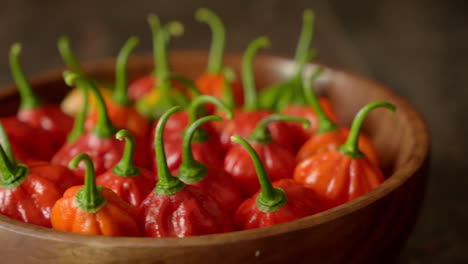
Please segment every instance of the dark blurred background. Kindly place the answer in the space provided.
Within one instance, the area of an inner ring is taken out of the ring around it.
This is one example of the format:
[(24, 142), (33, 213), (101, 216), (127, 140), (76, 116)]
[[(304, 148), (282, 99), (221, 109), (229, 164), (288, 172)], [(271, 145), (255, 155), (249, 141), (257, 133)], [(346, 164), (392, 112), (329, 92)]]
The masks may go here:
[(115, 55), (120, 47), (130, 35), (138, 35), (142, 40), (138, 52), (148, 52), (151, 48), (150, 35), (146, 20), (147, 13), (154, 12), (164, 21), (179, 20), (187, 25), (185, 36), (172, 42), (174, 49), (207, 49), (210, 37), (208, 28), (194, 21), (193, 14), (197, 7), (210, 7), (223, 18), (228, 29), (228, 51), (242, 51), (248, 42), (261, 34), (269, 35), (273, 43), (271, 53), (292, 56), (301, 25), (302, 10), (307, 7), (313, 7), (317, 15), (317, 33), (313, 44), (319, 50), (319, 61), (347, 68), (371, 77), (389, 86), (413, 104), (424, 116), (428, 122), (432, 136), (432, 154), (431, 177), (424, 209), (417, 226), (397, 263), (468, 263), (468, 169), (466, 164), (468, 153), (467, 97), (468, 85), (468, 1), (435, 1), (430, 0), (408, 1), (391, 0), (373, 1), (356, 0), (352, 1), (325, 0), (307, 1), (254, 0), (246, 1), (237, 0), (227, 1), (214, 0), (198, 1), (160, 0), (40, 0), (0, 0), (0, 86), (11, 82), (7, 56), (10, 45), (14, 42), (22, 42), (24, 50), (22, 60), (26, 73), (35, 74), (63, 66), (55, 46), (57, 37), (65, 33), (71, 37), (78, 56), (83, 62)]

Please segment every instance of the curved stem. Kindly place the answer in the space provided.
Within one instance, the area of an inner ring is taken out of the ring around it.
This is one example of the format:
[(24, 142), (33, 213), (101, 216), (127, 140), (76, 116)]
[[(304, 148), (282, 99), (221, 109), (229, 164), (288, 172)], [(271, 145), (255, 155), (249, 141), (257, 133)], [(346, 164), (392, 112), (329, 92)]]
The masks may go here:
[(84, 162), (86, 167), (85, 170), (85, 178), (84, 187), (80, 189), (77, 193), (75, 197), (76, 204), (78, 208), (85, 212), (91, 213), (95, 213), (106, 204), (106, 200), (101, 192), (101, 187), (96, 185), (95, 176), (95, 172), (93, 163), (91, 159), (88, 154), (82, 153), (73, 158), (69, 163), (69, 167), (73, 169), (77, 169), (80, 162)]
[(125, 146), (123, 154), (121, 159), (114, 167), (112, 171), (114, 174), (123, 177), (129, 177), (136, 176), (140, 174), (139, 168), (135, 166), (134, 161), (134, 155), (136, 142), (135, 137), (127, 130), (123, 129), (117, 132), (116, 137), (119, 140), (125, 140)]
[(253, 161), (258, 178), (261, 187), (261, 191), (257, 199), (257, 208), (264, 212), (273, 212), (277, 210), (287, 203), (287, 198), (284, 192), (281, 188), (276, 188), (272, 185), (270, 180), (267, 175), (264, 167), (258, 155), (251, 145), (244, 139), (237, 135), (231, 137), (231, 141), (240, 144), (248, 153)]
[(170, 73), (169, 77), (171, 80), (175, 80), (183, 84), (187, 88), (196, 96), (202, 95), (201, 94), (200, 92), (193, 81), (186, 77), (178, 74)]
[(257, 124), (256, 128), (252, 131), (248, 137), (249, 140), (258, 144), (265, 144), (269, 143), (273, 141), (273, 139), (270, 132), (269, 133), (268, 125), (273, 122), (279, 122), (283, 121), (292, 122), (298, 122), (303, 124), (304, 128), (308, 128), (310, 125), (310, 121), (304, 118), (292, 116), (281, 114), (273, 114), (264, 118)]
[(129, 38), (120, 51), (117, 58), (116, 67), (116, 78), (115, 89), (113, 95), (113, 101), (118, 104), (123, 106), (127, 106), (131, 105), (131, 101), (128, 96), (127, 89), (128, 85), (127, 80), (127, 66), (128, 58), (130, 54), (138, 44), (139, 40), (136, 36)]
[(206, 71), (210, 73), (219, 73), (222, 68), (223, 58), (223, 54), (225, 46), (225, 29), (223, 23), (219, 17), (215, 13), (210, 10), (206, 8), (199, 8), (196, 12), (195, 16), (198, 21), (206, 23), (211, 28), (212, 34), (212, 39), (209, 57), (207, 69)]
[(250, 111), (254, 111), (258, 109), (259, 105), (258, 104), (257, 93), (255, 85), (255, 81), (253, 69), (253, 59), (255, 55), (260, 48), (264, 48), (269, 46), (271, 41), (266, 37), (263, 36), (256, 39), (250, 43), (245, 52), (243, 57), (242, 66), (242, 77), (243, 81), (245, 102), (244, 105), (244, 110)]
[(92, 131), (93, 134), (101, 138), (109, 138), (113, 137), (117, 130), (111, 121), (108, 115), (107, 109), (102, 95), (97, 88), (93, 82), (83, 76), (69, 71), (64, 71), (64, 77), (66, 84), (71, 86), (75, 85), (79, 87), (83, 87), (83, 89), (87, 89), (93, 93), (96, 99), (97, 105), (98, 117), (94, 128)]
[(303, 15), (303, 21), (302, 28), (297, 48), (296, 47), (295, 61), (298, 66), (297, 71), (297, 75), (301, 75), (303, 71), (304, 66), (308, 61), (310, 45), (314, 34), (314, 30), (315, 16), (314, 12), (310, 9), (305, 9)]
[(11, 46), (9, 56), (10, 69), (17, 87), (20, 93), (21, 101), (20, 109), (31, 109), (39, 107), (43, 104), (41, 100), (36, 96), (30, 85), (26, 79), (20, 65), (19, 58), (21, 51), (21, 44), (16, 43)]
[(69, 38), (65, 36), (61, 36), (58, 40), (58, 49), (61, 56), (68, 68), (72, 71), (83, 75), (85, 74), (78, 62), (71, 49), (70, 44)]
[(352, 158), (359, 158), (365, 155), (359, 150), (358, 145), (358, 141), (361, 128), (364, 121), (368, 114), (373, 110), (377, 108), (382, 107), (389, 109), (391, 112), (395, 112), (396, 108), (394, 105), (387, 102), (380, 101), (378, 102), (369, 103), (362, 108), (360, 110), (356, 115), (353, 121), (347, 141), (343, 145), (338, 148), (343, 154)]
[(201, 118), (190, 125), (187, 129), (183, 139), (183, 143), (182, 148), (183, 152), (182, 157), (182, 163), (179, 169), (178, 174), (179, 179), (186, 183), (191, 183), (201, 181), (205, 177), (207, 169), (205, 165), (200, 162), (195, 160), (192, 152), (191, 145), (193, 139), (196, 132), (203, 124), (208, 122), (213, 121), (221, 122), (223, 120), (220, 116), (212, 115)]
[(154, 80), (158, 80), (157, 71), (156, 73), (158, 59), (157, 52), (157, 32), (159, 31), (160, 27), (160, 22), (158, 16), (154, 14), (149, 14), (147, 18), (147, 21), (150, 27), (151, 32), (152, 36), (152, 40), (153, 58), (154, 67), (153, 76)]
[(228, 119), (232, 119), (233, 115), (233, 111), (223, 102), (219, 99), (212, 96), (205, 95), (201, 95), (194, 99), (189, 106), (187, 112), (188, 110), (189, 120), (189, 124), (191, 124), (196, 121), (198, 117), (197, 115), (200, 111), (200, 107), (204, 106), (204, 104), (209, 103), (213, 104), (217, 107), (219, 112), (220, 109), (225, 112), (228, 118)]
[(0, 121), (0, 144), (3, 148), (10, 162), (15, 166), (16, 166), (16, 159), (13, 153), (9, 139), (7, 134), (3, 126)]
[(235, 79), (235, 73), (233, 69), (228, 67), (223, 67), (222, 72), (224, 79), (224, 86), (223, 90), (224, 92), (223, 96), (224, 101), (228, 107), (232, 109), (236, 107), (235, 102), (235, 101), (232, 89), (232, 85), (231, 85)]
[(339, 127), (329, 119), (321, 106), (312, 86), (312, 84), (316, 79), (323, 71), (323, 68), (319, 68), (312, 73), (312, 74), (305, 78), (303, 85), (303, 92), (307, 103), (312, 107), (314, 111), (317, 116), (318, 121), (318, 125), (316, 133), (325, 133), (330, 132), (335, 130)]
[(87, 88), (88, 87), (82, 86), (80, 88), (82, 92), (83, 98), (83, 105), (81, 110), (76, 117), (74, 121), (74, 124), (72, 129), (68, 135), (67, 140), (67, 142), (72, 143), (76, 141), (78, 137), (79, 137), (85, 133), (85, 123), (88, 111), (89, 97), (89, 92)]
[(155, 135), (154, 145), (156, 152), (156, 157), (158, 180), (154, 192), (159, 195), (172, 195), (183, 189), (185, 185), (182, 181), (172, 175), (168, 167), (164, 147), (164, 140), (163, 136), (164, 132), (164, 128), (169, 118), (176, 112), (177, 112), (183, 109), (179, 106), (176, 106), (171, 108), (162, 115), (157, 125)]

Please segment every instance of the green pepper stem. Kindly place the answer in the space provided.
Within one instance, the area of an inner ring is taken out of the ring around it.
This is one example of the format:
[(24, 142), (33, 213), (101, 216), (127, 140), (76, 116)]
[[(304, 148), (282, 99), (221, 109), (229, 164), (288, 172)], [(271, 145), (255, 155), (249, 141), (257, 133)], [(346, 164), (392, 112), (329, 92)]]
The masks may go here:
[(313, 73), (306, 77), (303, 83), (303, 92), (305, 96), (306, 102), (312, 107), (314, 111), (317, 116), (318, 121), (318, 125), (316, 133), (325, 133), (330, 132), (335, 130), (339, 127), (329, 119), (321, 106), (312, 86), (312, 84), (316, 79), (323, 71), (323, 68), (317, 68)]
[(127, 106), (131, 105), (131, 101), (128, 96), (127, 89), (128, 85), (127, 80), (127, 65), (128, 59), (130, 54), (138, 44), (140, 39), (134, 36), (129, 38), (121, 49), (117, 58), (116, 67), (116, 78), (115, 89), (113, 95), (113, 101), (118, 104), (123, 106)]
[(297, 75), (301, 75), (303, 71), (305, 65), (309, 59), (309, 52), (310, 46), (314, 33), (315, 16), (314, 12), (310, 9), (306, 9), (303, 13), (303, 21), (302, 28), (299, 39), (297, 49), (296, 47), (295, 61), (298, 66), (297, 71)]
[(96, 99), (97, 105), (98, 116), (95, 127), (92, 131), (93, 134), (101, 138), (109, 138), (113, 137), (117, 130), (110, 120), (103, 97), (93, 82), (84, 76), (69, 71), (65, 71), (63, 75), (64, 75), (64, 79), (67, 85), (71, 86), (75, 85), (79, 87), (83, 87), (83, 89), (87, 89), (91, 91), (94, 95)]
[(159, 195), (172, 195), (183, 189), (185, 185), (182, 181), (172, 175), (168, 167), (164, 147), (164, 128), (169, 118), (176, 112), (177, 112), (183, 109), (179, 106), (175, 106), (166, 111), (161, 117), (157, 125), (155, 135), (154, 145), (156, 152), (156, 157), (158, 180), (154, 192)]
[(231, 109), (233, 109), (236, 105), (235, 106), (235, 101), (232, 89), (232, 83), (235, 79), (235, 73), (233, 69), (228, 67), (223, 67), (222, 72), (224, 79), (224, 101), (227, 106)]
[(212, 11), (206, 8), (199, 8), (196, 12), (195, 16), (198, 21), (205, 23), (211, 28), (212, 34), (212, 39), (209, 57), (207, 68), (207, 72), (212, 73), (219, 73), (222, 68), (223, 58), (223, 54), (225, 46), (225, 29), (222, 20)]
[(257, 93), (255, 85), (255, 81), (253, 69), (253, 59), (255, 55), (260, 48), (264, 48), (269, 47), (270, 43), (269, 38), (263, 36), (256, 39), (250, 43), (245, 52), (243, 57), (242, 66), (242, 77), (243, 81), (245, 102), (244, 105), (244, 110), (250, 111), (254, 111), (258, 109), (259, 105), (257, 97)]
[(29, 172), (28, 168), (24, 165), (17, 163), (12, 151), (10, 142), (5, 130), (2, 124), (0, 122), (0, 183), (0, 187), (8, 189), (16, 187), (20, 185), (25, 179)]
[(26, 79), (23, 72), (19, 61), (19, 57), (21, 53), (21, 44), (16, 43), (11, 46), (9, 56), (10, 69), (17, 87), (20, 93), (21, 101), (20, 109), (33, 109), (39, 107), (43, 104), (41, 100), (36, 96), (29, 83)]
[(89, 155), (85, 153), (81, 153), (73, 158), (68, 165), (72, 169), (77, 169), (80, 162), (84, 162), (86, 167), (85, 170), (85, 178), (84, 187), (80, 189), (77, 193), (75, 197), (76, 204), (79, 209), (85, 212), (91, 213), (95, 213), (106, 204), (106, 200), (101, 192), (102, 188), (96, 185), (95, 172), (94, 165)]
[(15, 166), (16, 166), (16, 159), (14, 155), (12, 150), (10, 141), (6, 132), (3, 126), (0, 121), (0, 144), (3, 148), (10, 162)]
[(287, 199), (286, 195), (282, 189), (273, 187), (273, 186), (258, 155), (254, 149), (246, 140), (239, 136), (237, 135), (231, 137), (231, 141), (239, 144), (247, 151), (251, 158), (254, 164), (258, 179), (261, 187), (261, 191), (257, 199), (257, 208), (264, 212), (273, 212), (279, 209), (287, 203)]
[(152, 38), (153, 59), (154, 67), (153, 73), (154, 77), (154, 80), (157, 80), (157, 71), (156, 73), (158, 59), (157, 50), (157, 34), (160, 28), (160, 21), (157, 15), (153, 14), (149, 14), (147, 18), (147, 21), (150, 27)]
[(72, 143), (76, 141), (80, 136), (84, 134), (85, 130), (85, 123), (88, 112), (89, 97), (89, 93), (87, 87), (83, 86), (79, 88), (82, 90), (83, 102), (82, 108), (76, 117), (74, 121), (74, 124), (72, 129), (68, 135), (67, 140), (67, 142)]
[(188, 127), (184, 136), (183, 140), (182, 151), (183, 149), (182, 163), (179, 169), (178, 174), (179, 179), (186, 183), (191, 183), (201, 181), (205, 177), (207, 169), (205, 165), (200, 162), (195, 160), (192, 152), (191, 145), (193, 139), (196, 132), (203, 124), (208, 122), (213, 121), (221, 122), (223, 120), (220, 116), (212, 115), (198, 119), (194, 122)]
[(169, 77), (171, 80), (175, 80), (181, 83), (188, 89), (196, 96), (202, 95), (201, 94), (200, 92), (193, 81), (186, 77), (178, 74), (170, 73)]
[(169, 74), (168, 51), (168, 44), (171, 36), (180, 36), (184, 33), (184, 28), (182, 24), (178, 22), (171, 22), (159, 28), (156, 33), (156, 41), (155, 45), (156, 53), (156, 60), (157, 64), (156, 71), (156, 75), (157, 79), (154, 80), (160, 80), (159, 87), (160, 89), (167, 93), (169, 92), (171, 86), (169, 78)]
[(352, 158), (357, 158), (364, 157), (364, 154), (359, 150), (358, 145), (358, 141), (361, 128), (364, 121), (367, 116), (370, 112), (376, 108), (383, 107), (387, 108), (392, 112), (396, 112), (396, 108), (394, 105), (387, 102), (379, 101), (380, 102), (375, 102), (367, 104), (362, 108), (360, 110), (356, 115), (353, 121), (347, 141), (343, 145), (338, 148), (343, 154)]
[(264, 118), (257, 124), (256, 128), (252, 131), (248, 137), (249, 140), (258, 144), (267, 144), (273, 141), (273, 139), (270, 132), (269, 133), (268, 125), (273, 122), (280, 122), (284, 121), (291, 122), (298, 122), (303, 124), (304, 128), (310, 127), (310, 121), (304, 118), (292, 116), (281, 114), (273, 114)]
[(140, 174), (139, 168), (135, 166), (134, 161), (134, 155), (136, 142), (135, 137), (127, 130), (123, 129), (117, 132), (116, 137), (119, 140), (125, 140), (125, 146), (123, 154), (121, 159), (114, 167), (112, 171), (114, 174), (123, 177), (132, 177), (136, 176)]
[(219, 99), (212, 96), (205, 95), (201, 95), (194, 99), (189, 106), (187, 112), (188, 110), (189, 120), (189, 124), (191, 124), (196, 121), (198, 117), (197, 115), (200, 111), (200, 107), (204, 106), (204, 104), (209, 103), (214, 104), (218, 109), (219, 110), (220, 109), (225, 112), (228, 118), (228, 119), (232, 119), (233, 113), (232, 109), (231, 109), (223, 102)]
[(71, 49), (69, 38), (65, 36), (61, 36), (58, 40), (58, 49), (61, 56), (68, 68), (72, 71), (77, 73), (81, 75), (85, 74), (78, 62)]

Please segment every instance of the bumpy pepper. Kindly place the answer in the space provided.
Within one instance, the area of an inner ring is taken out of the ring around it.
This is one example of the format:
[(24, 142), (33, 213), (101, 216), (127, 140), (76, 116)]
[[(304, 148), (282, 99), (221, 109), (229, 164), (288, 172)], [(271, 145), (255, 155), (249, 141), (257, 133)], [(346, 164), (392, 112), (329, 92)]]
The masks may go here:
[[(296, 164), (295, 157), (295, 153), (290, 150), (283, 147), (274, 140), (268, 129), (268, 125), (273, 122), (293, 121), (302, 123), (305, 127), (309, 124), (308, 120), (302, 118), (287, 116), (280, 114), (274, 114), (261, 120), (254, 131), (248, 136), (248, 140), (253, 143), (253, 147), (266, 168), (266, 171), (269, 176), (271, 181), (275, 181), (284, 178), (292, 177)], [(250, 196), (257, 192), (260, 187), (256, 174), (255, 165), (244, 146), (234, 146), (227, 152), (224, 163), (224, 169), (233, 176), (234, 179), (239, 185), (246, 196)]]
[(91, 159), (87, 154), (81, 153), (70, 162), (70, 167), (76, 169), (79, 163), (83, 161), (86, 165), (86, 173), (84, 186), (74, 186), (68, 189), (53, 207), (51, 218), (52, 228), (61, 231), (93, 235), (116, 236), (139, 236), (141, 233), (137, 223), (137, 212), (136, 208), (122, 200), (110, 189), (96, 185), (94, 168)]
[(117, 195), (125, 201), (137, 207), (138, 207), (143, 199), (151, 192), (155, 185), (156, 181), (156, 174), (144, 168), (138, 167), (134, 164), (135, 139), (129, 131), (125, 130), (120, 130), (116, 135), (117, 139), (126, 141), (125, 149), (123, 153), (122, 158), (113, 168), (105, 173), (98, 176), (96, 180), (97, 184), (108, 188), (115, 192)]
[[(206, 116), (194, 122), (187, 128), (183, 141), (183, 154), (182, 163), (178, 170), (177, 177), (185, 183), (200, 188), (202, 191), (211, 196), (228, 212), (233, 213), (243, 200), (243, 196), (239, 187), (231, 175), (221, 168), (222, 166), (215, 167), (203, 162), (200, 162), (194, 154), (194, 149), (191, 143), (200, 127), (204, 123), (212, 121), (222, 121), (222, 118), (218, 116)], [(205, 146), (205, 148), (209, 148), (209, 146)]]
[(229, 213), (222, 208), (216, 200), (206, 194), (198, 187), (184, 184), (180, 179), (172, 176), (167, 165), (163, 142), (163, 135), (164, 127), (171, 114), (182, 109), (179, 107), (173, 107), (164, 114), (159, 121), (155, 137), (156, 156), (158, 161), (158, 181), (155, 188), (146, 198), (139, 207), (139, 216), (140, 224), (144, 231), (145, 236), (158, 237), (181, 237), (201, 235), (233, 231), (233, 229)]
[(53, 104), (46, 104), (39, 99), (32, 89), (30, 85), (23, 74), (19, 60), (19, 58), (21, 51), (21, 45), (17, 43), (12, 45), (9, 56), (10, 68), (16, 84), (19, 90), (21, 99), (21, 103), (19, 111), (17, 113), (18, 120), (26, 123), (32, 127), (44, 131), (52, 141), (54, 150), (56, 150), (62, 146), (66, 139), (67, 135), (71, 130), (73, 123), (73, 118), (62, 112), (59, 105)]
[(327, 152), (315, 155), (300, 162), (297, 166), (294, 173), (294, 179), (315, 192), (320, 202), (324, 209), (332, 208), (357, 198), (371, 191), (379, 186), (386, 179), (379, 168), (368, 159), (364, 153), (359, 150), (358, 145), (358, 138), (363, 121), (369, 112), (378, 107), (384, 107), (395, 112), (395, 106), (386, 102), (375, 102), (367, 105), (360, 110), (354, 119), (349, 136), (346, 142), (337, 149)]
[(18, 163), (11, 149), (10, 143), (3, 127), (0, 124), (0, 136), (2, 140), (2, 145), (0, 145), (0, 213), (9, 217), (28, 223), (40, 226), (50, 227), (50, 214), (53, 206), (67, 188), (79, 183), (79, 179), (69, 170), (65, 167), (52, 165), (41, 161), (32, 161), (27, 164)]
[[(107, 110), (102, 96), (92, 81), (81, 75), (69, 72), (64, 73), (65, 82), (70, 86), (75, 84), (83, 89), (87, 89), (93, 93), (96, 98), (98, 113), (98, 119), (93, 130), (80, 135), (73, 142), (69, 142), (60, 149), (55, 155), (52, 160), (53, 164), (67, 165), (77, 154), (84, 152), (92, 157), (96, 171), (99, 175), (110, 169), (119, 162), (124, 149), (124, 143), (114, 137), (117, 130), (108, 117)], [(135, 156), (135, 163), (142, 166), (146, 165), (146, 155), (142, 152), (137, 152)], [(74, 172), (81, 176), (84, 176), (84, 166)]]
[[(204, 73), (200, 75), (196, 81), (196, 84), (201, 93), (211, 95), (224, 101), (228, 106), (233, 107), (236, 105), (241, 105), (243, 101), (243, 92), (242, 84), (236, 80), (227, 80), (223, 73), (223, 55), (225, 47), (225, 29), (222, 21), (215, 13), (208, 9), (204, 8), (200, 8), (196, 12), (195, 16), (198, 21), (208, 24), (212, 32), (212, 40), (209, 57), (207, 68)], [(231, 90), (225, 90), (228, 86)], [(227, 86), (226, 82), (231, 82)]]
[[(299, 162), (314, 155), (333, 150), (344, 144), (349, 135), (350, 131), (348, 127), (340, 127), (333, 122), (328, 116), (327, 110), (322, 105), (310, 86), (311, 82), (315, 75), (312, 75), (306, 79), (304, 85), (304, 92), (306, 99), (312, 108), (314, 109), (313, 112), (316, 117), (314, 121), (315, 128), (313, 132), (313, 136), (308, 139), (302, 146), (297, 154), (297, 162)], [(379, 162), (377, 153), (371, 141), (364, 133), (360, 133), (358, 141), (359, 148), (371, 162), (378, 166)], [(303, 113), (307, 112), (305, 109)]]
[(272, 184), (259, 157), (252, 146), (242, 138), (238, 136), (233, 136), (232, 141), (242, 145), (249, 154), (254, 163), (260, 185), (262, 189), (252, 197), (244, 201), (235, 212), (234, 217), (234, 223), (237, 229), (244, 230), (265, 227), (291, 221), (317, 213), (321, 211), (314, 194), (311, 190), (306, 188), (290, 179), (282, 179)]

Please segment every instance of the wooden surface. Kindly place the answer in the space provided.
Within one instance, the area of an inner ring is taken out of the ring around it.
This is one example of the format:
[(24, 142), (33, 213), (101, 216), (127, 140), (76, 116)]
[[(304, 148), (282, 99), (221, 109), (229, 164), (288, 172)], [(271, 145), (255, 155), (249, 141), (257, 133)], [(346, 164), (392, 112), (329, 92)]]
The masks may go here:
[[(396, 115), (379, 109), (368, 116), (364, 130), (372, 139), (381, 157), (381, 165), (389, 178), (375, 190), (346, 204), (300, 220), (270, 227), (238, 232), (180, 239), (128, 238), (114, 238), (71, 234), (25, 224), (0, 215), (0, 240), (2, 259), (8, 262), (29, 263), (192, 263), (277, 263), (310, 263), (318, 260), (322, 263), (339, 264), (386, 263), (395, 259), (413, 227), (420, 210), (426, 184), (429, 149), (429, 137), (427, 129), (419, 114), (407, 103), (387, 89), (376, 83), (340, 70), (328, 68), (323, 75), (319, 87), (335, 107), (339, 120), (344, 124), (349, 124), (360, 107), (370, 102), (385, 100), (392, 102), (398, 109)], [(258, 86), (263, 87), (292, 77), (294, 65), (290, 60), (264, 55), (256, 57), (254, 65)], [(206, 52), (179, 52), (170, 57), (175, 71), (194, 79), (201, 73), (207, 56)], [(58, 101), (55, 96), (64, 95), (67, 88), (62, 82), (61, 72), (54, 72), (31, 81), (34, 88), (45, 98)], [(133, 57), (129, 64), (129, 78), (134, 79), (152, 70), (152, 56)], [(106, 61), (89, 66), (89, 74), (100, 80), (109, 80), (113, 78), (114, 61)], [(14, 87), (4, 90), (12, 95), (0, 97), (0, 104), (5, 106), (0, 112), (0, 116), (17, 107), (18, 98), (13, 95)], [(242, 56), (238, 55), (226, 55), (226, 64), (239, 72)]]
[(468, 155), (468, 126), (465, 122), (468, 79), (468, 20), (466, 15), (467, 5), (464, 1), (447, 1), (425, 0), (404, 1), (396, 0), (368, 1), (359, 0), (353, 1), (290, 1), (268, 0), (244, 1), (167, 1), (143, 0), (134, 2), (111, 0), (92, 1), (52, 0), (35, 1), (19, 0), (2, 0), (0, 4), (0, 83), (11, 82), (7, 65), (7, 56), (9, 45), (16, 40), (24, 43), (23, 63), (27, 73), (34, 74), (62, 65), (55, 47), (55, 39), (64, 32), (73, 38), (80, 60), (90, 60), (114, 55), (129, 35), (136, 34), (143, 39), (138, 51), (150, 51), (149, 33), (144, 19), (148, 12), (156, 12), (164, 19), (178, 19), (189, 25), (185, 36), (173, 42), (175, 48), (205, 49), (208, 44), (208, 31), (205, 26), (194, 23), (192, 18), (195, 7), (204, 6), (213, 8), (224, 18), (229, 29), (229, 50), (242, 50), (249, 41), (261, 33), (271, 36), (273, 44), (271, 52), (292, 55), (299, 28), (301, 10), (305, 7), (314, 7), (318, 17), (318, 27), (315, 45), (319, 51), (321, 61), (340, 66), (368, 75), (389, 86), (416, 106), (423, 114), (428, 122), (433, 138), (431, 173), (425, 209), (399, 263), (468, 263), (468, 217), (466, 188), (468, 184), (466, 160)]

